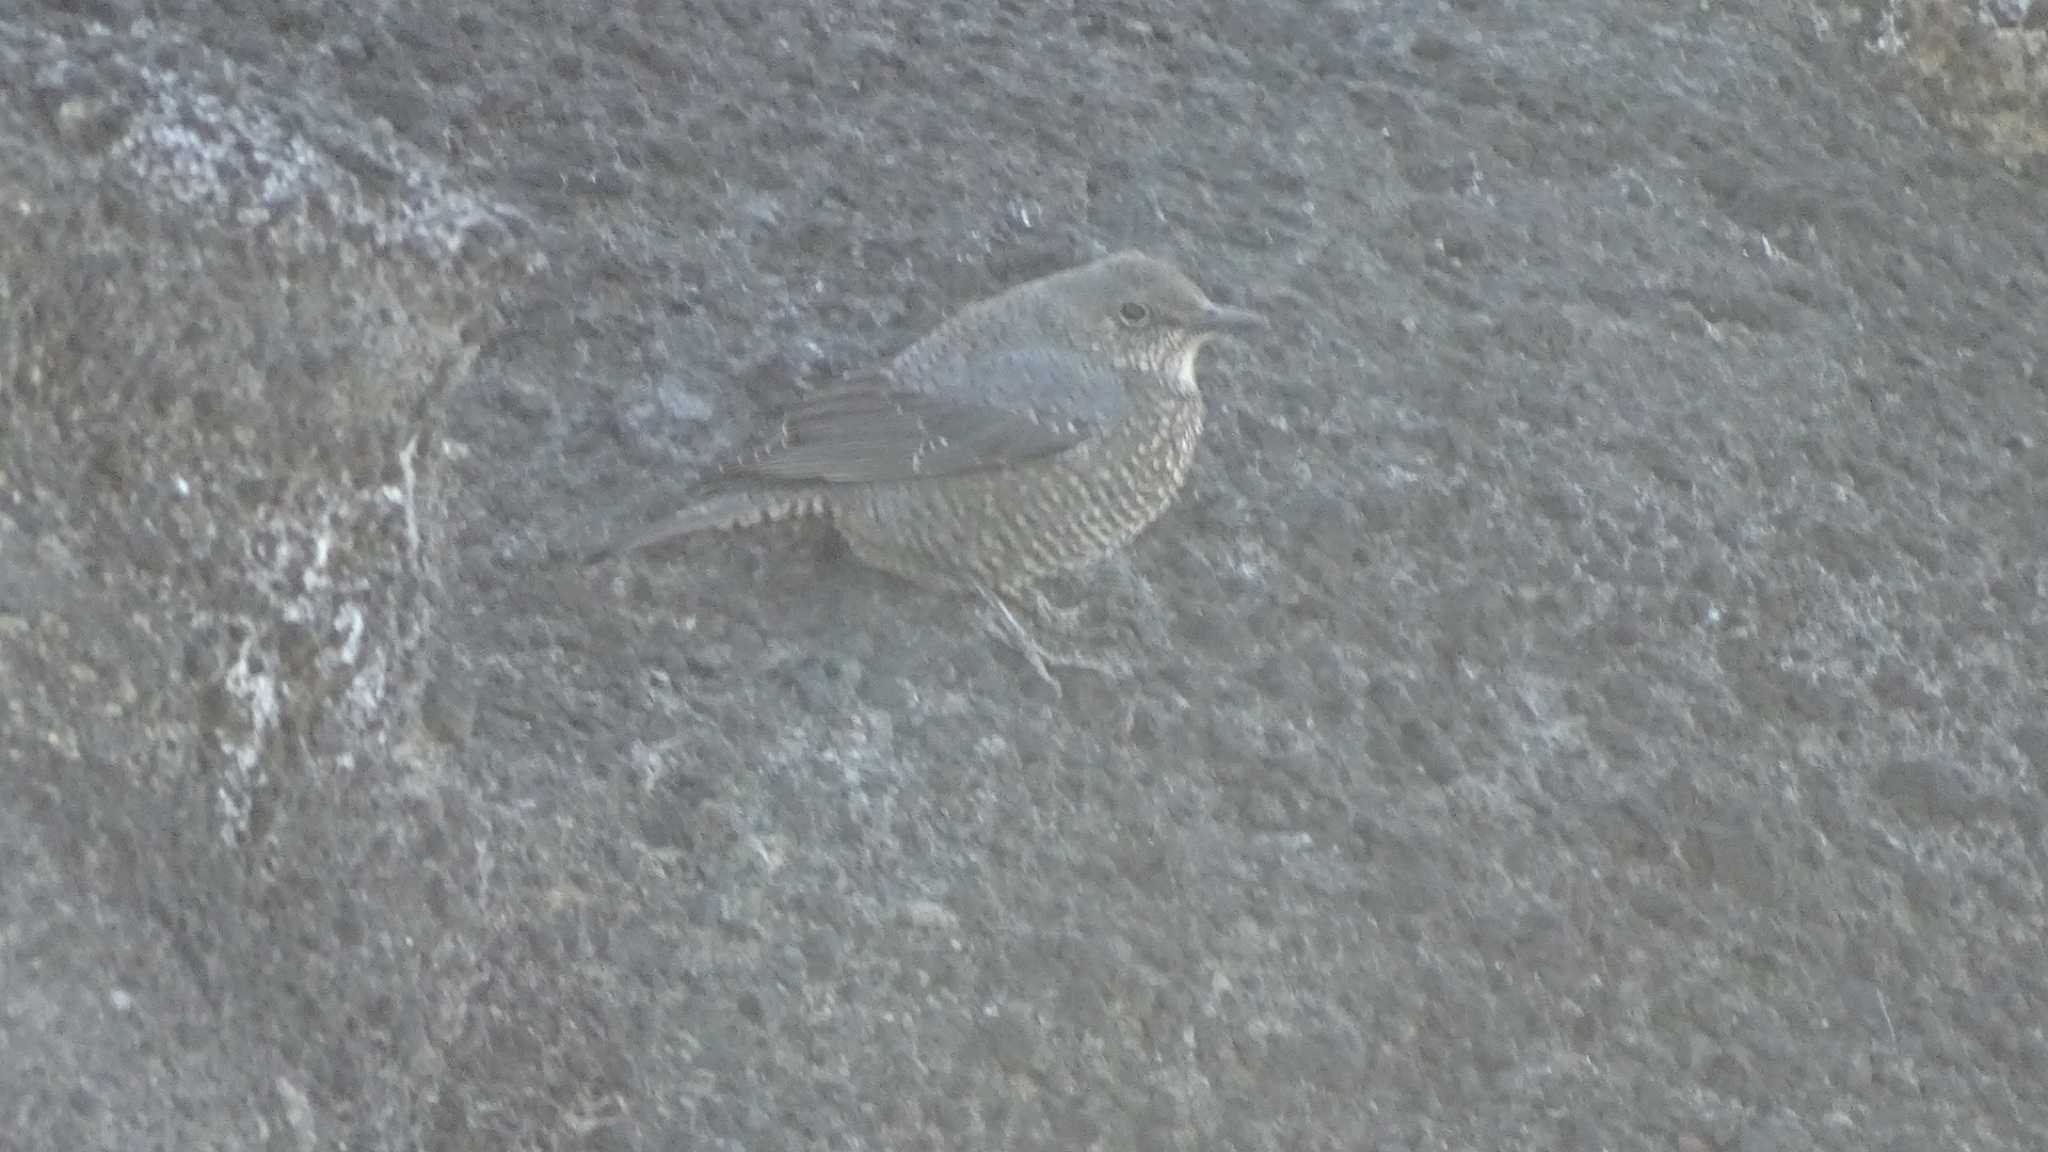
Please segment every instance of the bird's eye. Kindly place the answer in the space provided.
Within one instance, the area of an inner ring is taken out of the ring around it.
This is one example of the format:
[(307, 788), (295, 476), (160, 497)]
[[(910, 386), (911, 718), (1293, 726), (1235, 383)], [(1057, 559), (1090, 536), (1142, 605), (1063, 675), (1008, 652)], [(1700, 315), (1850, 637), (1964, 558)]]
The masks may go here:
[(1137, 325), (1146, 321), (1150, 313), (1145, 305), (1136, 301), (1126, 301), (1119, 307), (1118, 314), (1121, 320), (1128, 325)]

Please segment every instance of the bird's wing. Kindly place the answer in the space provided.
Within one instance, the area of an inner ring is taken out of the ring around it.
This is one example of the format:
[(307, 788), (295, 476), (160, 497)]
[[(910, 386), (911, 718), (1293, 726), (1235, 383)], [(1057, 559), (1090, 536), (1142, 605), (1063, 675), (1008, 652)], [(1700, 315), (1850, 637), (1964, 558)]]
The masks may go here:
[(885, 372), (862, 378), (800, 402), (784, 414), (781, 438), (733, 469), (729, 475), (789, 482), (859, 483), (947, 476), (997, 469), (1058, 453), (1079, 443), (1119, 416), (1125, 397), (1115, 369), (1079, 353), (1043, 348), (1028, 348), (985, 355), (949, 375), (944, 391), (910, 389)]

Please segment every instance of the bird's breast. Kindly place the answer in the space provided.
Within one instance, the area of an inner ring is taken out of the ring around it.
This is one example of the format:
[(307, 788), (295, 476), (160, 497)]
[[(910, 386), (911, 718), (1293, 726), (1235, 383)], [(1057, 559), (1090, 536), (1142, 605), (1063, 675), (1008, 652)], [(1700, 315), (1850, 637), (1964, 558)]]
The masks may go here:
[(899, 481), (864, 489), (859, 499), (843, 502), (836, 520), (857, 554), (874, 564), (916, 576), (949, 576), (996, 588), (1023, 586), (1051, 574), (1088, 565), (1124, 545), (1170, 507), (1185, 482), (1203, 426), (1201, 397), (1154, 393), (1137, 399), (1117, 421), (1069, 451), (1010, 469), (933, 480)]
[(1202, 430), (1203, 406), (1199, 396), (1167, 395), (1143, 399), (1121, 422), (1069, 462), (1069, 469), (1085, 493), (1095, 517), (1119, 543), (1157, 518), (1172, 503), (1186, 480)]

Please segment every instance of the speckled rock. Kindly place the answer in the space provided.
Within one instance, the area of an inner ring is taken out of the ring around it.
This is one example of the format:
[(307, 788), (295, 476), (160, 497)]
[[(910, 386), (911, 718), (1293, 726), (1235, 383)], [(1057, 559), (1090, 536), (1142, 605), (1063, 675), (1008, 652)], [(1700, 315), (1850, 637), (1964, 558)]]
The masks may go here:
[[(66, 1152), (82, 1147), (1343, 1152), (1365, 1149), (1924, 1149), (2033, 1152), (2048, 1146), (2048, 716), (2048, 185), (1958, 140), (1900, 60), (1817, 32), (1811, 5), (1610, 0), (1024, 4), (977, 0), (674, 0), (645, 4), (414, 0), (148, 0), (149, 11), (343, 117), (372, 118), (535, 219), (553, 271), (520, 297), (447, 414), (449, 571), (421, 757), (294, 782), (255, 849), (226, 849), (211, 795), (120, 791), (131, 778), (47, 758), (0, 784), (0, 1145)], [(691, 483), (793, 394), (888, 353), (958, 303), (1094, 251), (1130, 245), (1166, 254), (1274, 318), (1269, 339), (1220, 347), (1203, 368), (1212, 419), (1185, 498), (1110, 567), (1054, 592), (1080, 609), (1079, 639), (1134, 664), (1119, 681), (1066, 669), (1058, 702), (957, 603), (901, 588), (799, 531), (723, 537), (600, 580), (560, 579), (548, 562), (641, 494)], [(62, 606), (81, 635), (111, 636), (95, 674), (170, 661), (53, 544), (17, 523), (3, 596)], [(47, 10), (135, 11), (141, 0), (46, 0)]]
[[(0, 638), (0, 786), (16, 819), (33, 812), (42, 832), (9, 841), (29, 857), (46, 852), (104, 917), (116, 909), (154, 927), (161, 954), (100, 963), (85, 1002), (69, 1003), (56, 984), (9, 982), (11, 1012), (0, 1012), (0, 1049), (23, 1063), (6, 1079), (8, 1123), (44, 1133), (52, 1115), (82, 1123), (80, 1146), (142, 1146), (149, 1120), (94, 1105), (105, 1072), (69, 1057), (129, 1049), (149, 1061), (152, 1039), (56, 1050), (52, 1044), (115, 1028), (139, 1001), (173, 1051), (234, 1023), (289, 1057), (304, 1050), (312, 1016), (388, 1016), (381, 1070), (289, 1058), (331, 1092), (338, 1079), (403, 1075), (429, 1023), (407, 997), (348, 993), (360, 972), (431, 964), (352, 903), (403, 826), (377, 817), (422, 787), (395, 769), (417, 712), (419, 657), (441, 578), (436, 420), (488, 327), (494, 286), (518, 275), (518, 228), (496, 208), (450, 187), (404, 149), (276, 92), (281, 87), (160, 29), (35, 31), (0, 21)], [(60, 885), (42, 901), (26, 886), (9, 918), (56, 954), (93, 947)], [(191, 1146), (234, 1147), (263, 1110), (228, 1109), (179, 1130)], [(292, 1128), (293, 1079), (247, 1086)], [(308, 932), (337, 933), (341, 948), (298, 954), (277, 945)]]

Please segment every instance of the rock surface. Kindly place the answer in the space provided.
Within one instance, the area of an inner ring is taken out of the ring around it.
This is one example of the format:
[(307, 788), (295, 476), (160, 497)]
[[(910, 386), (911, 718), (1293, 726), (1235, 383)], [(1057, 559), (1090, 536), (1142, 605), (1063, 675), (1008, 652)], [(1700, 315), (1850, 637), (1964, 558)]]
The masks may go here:
[(443, 503), (434, 429), (485, 328), (494, 270), (511, 271), (513, 228), (482, 200), (438, 185), (432, 166), (395, 142), (266, 92), (258, 79), (166, 28), (119, 35), (0, 22), (0, 513), (0, 799), (7, 827), (1, 1104), (10, 1138), (61, 1147), (241, 1147), (293, 1128), (310, 1092), (329, 1110), (405, 1113), (403, 1085), (431, 1063), (436, 957), (404, 937), (405, 920), (429, 909), (370, 899), (381, 886), (422, 884), (415, 807), (433, 794), (395, 754), (418, 714), (420, 656), (441, 581)]
[[(2, 462), (10, 491), (50, 491), (0, 539), (8, 673), (80, 748), (11, 726), (1, 808), (1, 1113), (23, 1146), (466, 1148), (2038, 1148), (2048, 1141), (2048, 526), (2048, 184), (1951, 136), (1888, 59), (1780, 4), (1499, 3), (1006, 5), (883, 0), (577, 7), (413, 0), (264, 7), (164, 0), (150, 10), (254, 75), (291, 78), (337, 119), (373, 122), (532, 220), (550, 267), (449, 410), (451, 566), (428, 667), (379, 690), (423, 699), (410, 741), (338, 703), (277, 719), (244, 777), (234, 664), (187, 663), (164, 632), (182, 604), (270, 621), (293, 602), (251, 579), (161, 579), (144, 605), (84, 575), (136, 547), (92, 520), (119, 495), (162, 502), (160, 544), (120, 571), (186, 571), (209, 544), (160, 492), (73, 451)], [(1075, 672), (1057, 702), (957, 604), (868, 573), (812, 534), (729, 537), (594, 581), (562, 571), (560, 553), (695, 478), (792, 392), (887, 352), (963, 300), (1098, 250), (1153, 248), (1275, 318), (1271, 335), (1207, 363), (1213, 419), (1189, 495), (1116, 567), (1064, 590), (1091, 642), (1140, 666), (1117, 684)], [(431, 601), (432, 581), (399, 564), (355, 595)], [(217, 799), (221, 783), (263, 778), (260, 835)], [(219, 315), (262, 317), (278, 301), (218, 274)], [(320, 633), (277, 659), (349, 681)], [(60, 625), (78, 670), (25, 665)], [(170, 720), (113, 715), (124, 676)], [(267, 450), (165, 456), (191, 476)], [(176, 773), (149, 726), (192, 732)], [(418, 642), (378, 632), (394, 671)]]

